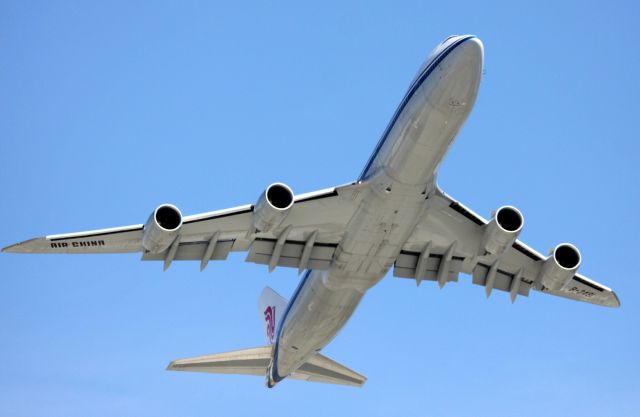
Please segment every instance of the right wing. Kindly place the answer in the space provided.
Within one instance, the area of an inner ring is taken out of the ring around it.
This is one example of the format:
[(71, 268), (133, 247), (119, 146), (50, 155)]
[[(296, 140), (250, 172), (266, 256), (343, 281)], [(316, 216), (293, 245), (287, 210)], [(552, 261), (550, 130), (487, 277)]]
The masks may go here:
[(361, 184), (351, 184), (304, 194), (295, 197), (290, 213), (276, 229), (268, 233), (256, 232), (253, 228), (254, 205), (249, 205), (184, 217), (176, 244), (159, 253), (146, 252), (142, 245), (144, 224), (74, 233), (53, 235), (32, 239), (4, 248), (2, 252), (19, 253), (120, 253), (143, 252), (142, 260), (159, 260), (165, 262), (165, 269), (174, 260), (195, 260), (201, 262), (201, 268), (205, 267), (209, 260), (225, 260), (230, 251), (248, 251), (247, 261), (269, 265), (271, 269), (276, 266), (319, 269), (328, 268), (336, 248), (344, 233), (348, 222), (357, 208)]

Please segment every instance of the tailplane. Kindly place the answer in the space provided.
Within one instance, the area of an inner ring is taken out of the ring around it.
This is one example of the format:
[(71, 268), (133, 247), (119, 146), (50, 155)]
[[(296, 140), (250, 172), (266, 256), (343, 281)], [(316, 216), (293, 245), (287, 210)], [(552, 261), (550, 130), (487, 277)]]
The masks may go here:
[[(261, 376), (265, 377), (271, 361), (273, 347), (269, 345), (260, 347), (210, 355), (182, 359), (171, 362), (167, 368), (169, 370), (199, 372), (222, 374), (237, 374)], [(308, 381), (361, 387), (367, 381), (365, 377), (321, 354), (317, 354), (290, 375), (289, 378)]]

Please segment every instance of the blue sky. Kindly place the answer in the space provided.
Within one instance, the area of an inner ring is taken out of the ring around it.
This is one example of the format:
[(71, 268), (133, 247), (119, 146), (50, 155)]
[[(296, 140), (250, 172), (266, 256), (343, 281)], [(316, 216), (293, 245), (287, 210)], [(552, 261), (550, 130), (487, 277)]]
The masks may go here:
[(485, 73), (475, 109), (442, 166), (438, 182), (449, 193), (483, 215), (504, 204), (516, 204), (526, 217), (522, 239), (542, 252), (562, 241), (575, 242), (584, 256), (581, 272), (617, 290), (623, 308), (612, 310), (535, 294), (510, 305), (507, 294), (494, 294), (490, 300), (467, 278), (444, 288), (387, 277), (366, 296), (355, 316), (324, 352), (370, 378), (363, 389), (287, 381), (268, 391), (260, 378), (165, 372), (164, 368), (171, 359), (261, 345), (264, 339), (255, 301), (266, 284), (288, 297), (299, 281), (295, 271), (280, 269), (271, 274), (237, 254), (199, 274), (197, 263), (176, 263), (164, 274), (159, 263), (140, 263), (138, 255), (76, 256), (0, 255), (0, 414), (10, 416), (245, 416), (249, 415), (490, 416), (636, 416), (640, 407), (640, 315), (637, 270), (639, 147), (637, 138), (640, 56), (636, 35), (640, 7), (634, 2), (372, 2), (324, 2), (308, 7), (295, 2), (220, 3), (210, 2), (25, 2), (4, 0), (0, 8), (0, 162), (2, 246), (40, 235), (142, 223), (159, 203), (172, 202), (190, 214), (254, 202), (267, 184), (281, 180), (300, 193), (355, 180), (420, 64), (436, 44), (453, 33), (476, 33), (485, 44)]

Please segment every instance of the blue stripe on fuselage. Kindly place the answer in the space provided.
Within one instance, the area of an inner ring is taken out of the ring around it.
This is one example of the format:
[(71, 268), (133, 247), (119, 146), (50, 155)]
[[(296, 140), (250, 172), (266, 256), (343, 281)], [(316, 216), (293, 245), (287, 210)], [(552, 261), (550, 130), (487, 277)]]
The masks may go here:
[(292, 306), (308, 279), (311, 273), (311, 270), (306, 270), (302, 278), (286, 308), (277, 330), (277, 336), (275, 344), (274, 349), (272, 364), (271, 376), (275, 382), (279, 382), (285, 378), (280, 376), (277, 370), (278, 356), (279, 345), (283, 326)]
[(360, 176), (357, 181), (362, 181), (366, 179), (369, 173), (368, 172), (372, 165), (380, 150), (383, 146), (397, 120), (409, 101), (427, 78), (440, 63), (447, 56), (457, 47), (469, 39), (476, 38), (473, 34), (468, 36), (463, 37), (453, 43), (434, 58), (431, 62), (409, 88), (402, 101), (375, 148)]

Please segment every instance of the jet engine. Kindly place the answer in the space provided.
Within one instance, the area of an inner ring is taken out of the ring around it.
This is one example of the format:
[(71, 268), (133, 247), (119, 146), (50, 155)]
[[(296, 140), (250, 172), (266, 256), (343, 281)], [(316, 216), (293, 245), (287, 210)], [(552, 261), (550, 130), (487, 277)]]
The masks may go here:
[(294, 197), (292, 190), (286, 185), (282, 183), (274, 183), (269, 186), (260, 196), (255, 205), (253, 223), (256, 231), (263, 232), (268, 232), (278, 227), (286, 217), (293, 205)]
[(170, 204), (164, 204), (155, 209), (144, 226), (142, 245), (145, 250), (152, 253), (160, 253), (169, 248), (176, 238), (182, 225), (182, 215), (178, 208)]
[(540, 274), (537, 279), (538, 284), (542, 284), (552, 290), (559, 290), (576, 274), (581, 262), (581, 257), (580, 253), (576, 247), (566, 242), (555, 247), (551, 255), (545, 261), (540, 271)]
[(484, 231), (480, 247), (480, 255), (490, 254), (499, 256), (514, 243), (523, 227), (523, 217), (519, 210), (511, 206), (503, 206), (494, 212), (492, 220), (484, 227)]

